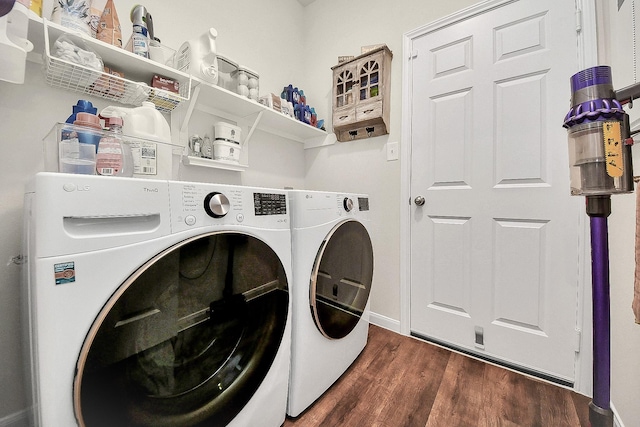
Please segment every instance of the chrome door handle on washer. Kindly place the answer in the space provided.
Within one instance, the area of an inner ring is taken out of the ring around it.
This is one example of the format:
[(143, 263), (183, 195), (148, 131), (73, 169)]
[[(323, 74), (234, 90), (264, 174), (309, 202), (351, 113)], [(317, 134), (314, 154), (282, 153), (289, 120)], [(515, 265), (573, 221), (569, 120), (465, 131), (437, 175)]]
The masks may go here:
[(426, 200), (425, 199), (423, 196), (418, 196), (414, 199), (414, 203), (418, 206), (422, 206), (424, 205)]

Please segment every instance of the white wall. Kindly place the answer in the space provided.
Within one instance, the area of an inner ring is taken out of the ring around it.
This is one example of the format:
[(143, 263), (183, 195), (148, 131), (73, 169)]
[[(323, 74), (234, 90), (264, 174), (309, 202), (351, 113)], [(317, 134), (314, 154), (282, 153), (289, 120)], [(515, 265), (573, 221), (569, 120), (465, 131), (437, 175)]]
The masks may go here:
[(373, 241), (375, 260), (371, 305), (372, 312), (395, 321), (399, 328), (400, 310), (399, 268), (400, 246), (400, 202), (400, 161), (386, 161), (386, 143), (401, 141), (402, 47), (402, 36), (406, 32), (474, 4), (475, 0), (428, 1), (420, 0), (377, 0), (361, 1), (317, 0), (307, 7), (307, 33), (304, 90), (321, 117), (331, 119), (332, 67), (338, 63), (338, 55), (359, 55), (361, 46), (385, 43), (393, 53), (391, 76), (391, 102), (390, 135), (342, 143), (305, 151), (307, 172), (305, 183), (309, 189), (370, 193), (371, 217), (374, 230)]
[[(612, 365), (611, 374), (611, 400), (622, 421), (629, 427), (638, 425), (640, 418), (640, 344), (640, 325), (635, 324), (631, 307), (633, 295), (634, 271), (635, 264), (634, 249), (636, 194), (612, 196), (612, 214), (609, 218), (610, 271), (611, 291), (611, 329), (612, 333), (611, 348)], [(632, 31), (632, 6), (635, 10), (637, 31), (640, 31), (640, 0), (626, 0), (618, 12), (618, 1), (607, 0), (607, 7), (601, 10), (603, 26), (599, 28), (600, 51), (599, 56), (601, 63), (612, 67), (614, 88), (619, 89), (637, 82), (640, 77), (640, 63), (636, 65), (636, 73), (634, 73), (634, 43)], [(640, 174), (640, 148), (636, 145), (633, 149), (636, 175)], [(632, 109), (626, 108), (632, 122), (640, 118), (640, 112), (636, 106)], [(636, 45), (636, 53), (640, 53), (640, 45)], [(640, 37), (636, 36), (635, 44), (640, 41)]]

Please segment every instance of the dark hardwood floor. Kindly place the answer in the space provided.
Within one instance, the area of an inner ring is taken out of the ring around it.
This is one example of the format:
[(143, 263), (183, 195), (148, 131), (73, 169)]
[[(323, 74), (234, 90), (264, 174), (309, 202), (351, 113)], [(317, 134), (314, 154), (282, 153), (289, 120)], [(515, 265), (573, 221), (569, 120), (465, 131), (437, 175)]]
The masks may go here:
[(362, 353), (345, 374), (312, 406), (295, 419), (287, 418), (282, 427), (461, 427), (465, 426), (500, 427), (572, 427), (589, 426), (588, 417), (589, 398), (560, 387), (467, 357), (410, 337), (406, 337), (371, 324), (369, 332), (369, 341)]

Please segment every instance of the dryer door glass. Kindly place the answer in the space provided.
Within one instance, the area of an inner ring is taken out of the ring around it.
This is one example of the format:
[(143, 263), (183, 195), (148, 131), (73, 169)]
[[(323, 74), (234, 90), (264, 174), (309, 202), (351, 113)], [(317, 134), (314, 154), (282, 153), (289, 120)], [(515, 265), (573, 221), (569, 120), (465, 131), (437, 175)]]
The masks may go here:
[(276, 253), (263, 242), (253, 237), (235, 233), (212, 233), (187, 240), (161, 253), (141, 267), (115, 293), (94, 322), (81, 351), (74, 386), (74, 406), (81, 426), (225, 426), (240, 412), (255, 392), (271, 367), (284, 335), (288, 311), (288, 287), (285, 270)]
[(310, 297), (312, 314), (317, 327), (325, 337), (335, 339), (343, 338), (353, 330), (362, 316), (369, 298), (373, 273), (373, 251), (371, 242), (368, 232), (359, 221), (349, 220), (339, 224), (331, 230), (320, 247), (315, 260), (311, 280)]

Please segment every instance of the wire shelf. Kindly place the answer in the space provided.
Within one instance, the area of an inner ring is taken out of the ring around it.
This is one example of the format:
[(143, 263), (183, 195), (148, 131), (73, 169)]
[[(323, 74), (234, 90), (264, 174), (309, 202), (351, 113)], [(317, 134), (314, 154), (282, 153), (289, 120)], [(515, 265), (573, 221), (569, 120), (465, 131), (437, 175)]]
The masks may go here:
[(179, 94), (160, 89), (151, 87), (144, 83), (135, 82), (118, 76), (70, 62), (66, 60), (52, 56), (50, 52), (50, 45), (47, 25), (45, 21), (44, 27), (45, 48), (44, 65), (46, 82), (52, 86), (83, 93), (130, 105), (140, 106), (144, 100), (153, 102), (158, 110), (165, 113), (170, 112), (183, 102), (188, 101), (191, 90), (191, 78), (180, 84)]

